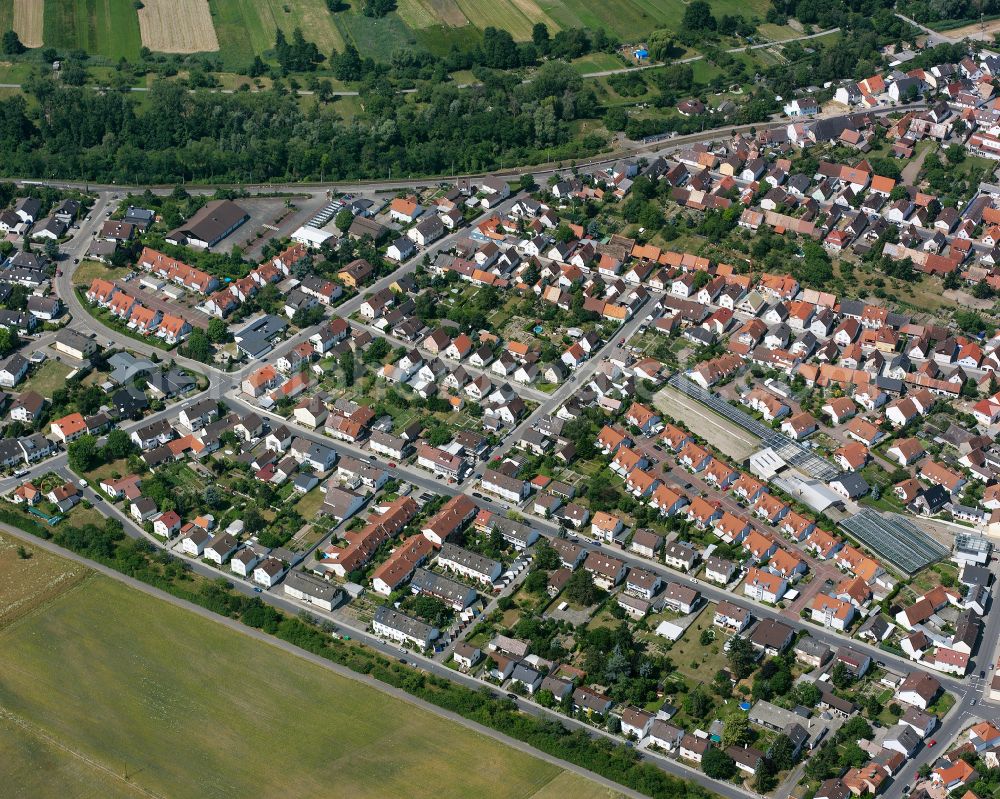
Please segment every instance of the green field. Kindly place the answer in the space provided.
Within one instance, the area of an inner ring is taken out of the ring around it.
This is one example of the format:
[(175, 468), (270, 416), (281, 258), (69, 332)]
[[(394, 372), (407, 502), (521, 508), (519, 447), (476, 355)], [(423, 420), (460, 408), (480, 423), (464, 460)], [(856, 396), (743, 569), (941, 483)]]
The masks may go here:
[[(640, 40), (648, 32), (657, 27), (679, 28), (686, 3), (682, 0), (616, 0), (612, 3), (593, 3), (582, 0), (539, 0), (542, 10), (561, 27), (586, 27), (594, 29), (601, 27), (627, 41)], [(767, 0), (708, 0), (716, 17), (726, 14), (763, 17), (769, 5)]]
[(12, 29), (13, 21), (13, 4), (14, 0), (0, 0), (0, 31), (4, 31)]
[[(507, 29), (518, 40), (530, 39), (533, 24), (543, 21), (553, 33), (564, 27), (602, 28), (628, 42), (641, 41), (648, 32), (657, 27), (678, 28), (686, 0), (619, 0), (604, 5), (583, 0), (398, 0), (398, 10), (379, 20), (361, 14), (362, 0), (352, 0), (348, 9), (331, 15), (324, 0), (208, 0), (224, 63), (231, 68), (249, 64), (254, 55), (271, 51), (278, 27), (289, 34), (297, 27), (326, 55), (350, 41), (366, 55), (385, 61), (397, 50), (420, 46), (438, 54), (445, 54), (452, 46), (469, 47), (481, 39), (481, 31), (489, 26)], [(44, 44), (65, 51), (79, 49), (113, 59), (137, 57), (141, 46), (139, 24), (133, 0), (44, 0)], [(710, 0), (714, 14), (764, 15), (768, 0)], [(13, 0), (0, 0), (0, 31), (11, 28)], [(790, 34), (790, 29), (771, 26), (776, 39)]]
[(141, 45), (138, 19), (133, 0), (45, 0), (44, 15), (44, 44), (64, 51), (79, 49), (116, 60), (122, 57), (133, 60), (137, 59)]
[(342, 49), (344, 41), (323, 0), (291, 0), (287, 3), (276, 0), (210, 0), (209, 4), (223, 57), (230, 63), (250, 62), (253, 55), (273, 49), (277, 29), (281, 28), (288, 36), (298, 26), (306, 38), (316, 43), (322, 53), (328, 56), (333, 48)]
[(0, 632), (0, 744), (7, 755), (0, 760), (0, 778), (17, 796), (34, 797), (155, 795), (182, 798), (263, 796), (426, 797), (546, 798), (569, 793), (579, 797), (605, 797), (609, 792), (585, 780), (565, 778), (559, 768), (506, 747), (427, 712), (203, 618), (102, 577), (95, 577)]

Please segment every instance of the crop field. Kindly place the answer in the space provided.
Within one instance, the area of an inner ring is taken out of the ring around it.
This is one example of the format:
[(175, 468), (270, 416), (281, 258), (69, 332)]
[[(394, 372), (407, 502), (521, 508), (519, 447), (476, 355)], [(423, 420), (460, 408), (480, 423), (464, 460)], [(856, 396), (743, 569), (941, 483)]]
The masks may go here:
[(624, 795), (617, 791), (610, 789), (570, 772), (563, 772), (529, 799), (563, 799), (568, 796), (574, 799), (623, 799)]
[(13, 23), (13, 6), (14, 0), (0, 0), (0, 31), (12, 29)]
[[(627, 41), (638, 41), (649, 31), (656, 27), (679, 28), (686, 3), (682, 0), (617, 0), (613, 3), (593, 3), (586, 0), (540, 0), (541, 9), (562, 27), (588, 27), (593, 29), (601, 27)], [(748, 16), (753, 15), (763, 16), (768, 6), (767, 0), (708, 0), (716, 17), (726, 14)]]
[(44, 0), (44, 44), (63, 50), (82, 49), (92, 54), (101, 55), (116, 60), (122, 57), (136, 60), (141, 45), (138, 17), (132, 0)]
[[(511, 749), (432, 714), (177, 607), (96, 575), (77, 589), (0, 632), (0, 747), (3, 751), (30, 750), (28, 761), (56, 769), (52, 780), (32, 775), (23, 797), (105, 796), (94, 781), (121, 778), (119, 795), (130, 796), (128, 790), (180, 799), (280, 794), (371, 798), (393, 796), (444, 799), (474, 796), (490, 799), (546, 799), (567, 793), (559, 789), (565, 783), (580, 797), (607, 797), (609, 792), (583, 779), (566, 783), (560, 768)], [(87, 764), (94, 790), (65, 792), (61, 779)], [(6, 757), (0, 772), (20, 769), (17, 758)]]
[[(0, 535), (0, 629), (7, 626), (69, 590), (82, 580), (89, 572), (83, 567), (21, 542), (17, 539)], [(23, 550), (20, 554), (18, 548), (23, 546)]]
[(12, 26), (22, 43), (27, 47), (33, 48), (42, 46), (43, 40), (43, 26), (44, 0), (14, 0)]
[(307, 39), (317, 44), (321, 53), (327, 56), (334, 47), (343, 49), (344, 40), (323, 0), (210, 0), (209, 4), (221, 53), (231, 63), (249, 63), (254, 55), (270, 50), (274, 47), (276, 31), (280, 28), (289, 36), (296, 27), (300, 28)]
[(5, 795), (18, 799), (40, 799), (70, 797), (78, 799), (136, 799), (147, 795), (128, 783), (123, 776), (107, 770), (62, 748), (40, 729), (10, 716), (0, 709), (0, 743), (5, 755), (0, 761), (0, 780), (6, 788)]
[(143, 8), (138, 10), (138, 17), (142, 44), (154, 51), (170, 53), (185, 53), (217, 51), (219, 47), (207, 0), (144, 0)]
[[(488, 26), (507, 29), (518, 40), (529, 40), (533, 24), (544, 22), (552, 33), (566, 27), (604, 28), (627, 42), (641, 41), (648, 32), (656, 27), (678, 28), (687, 0), (617, 0), (612, 4), (595, 3), (590, 0), (397, 0), (397, 11), (377, 20), (361, 14), (362, 0), (351, 1), (345, 10), (331, 14), (324, 0), (150, 0), (137, 11), (133, 0), (0, 0), (0, 30), (13, 26), (27, 46), (47, 45), (67, 50), (78, 49), (113, 59), (137, 57), (140, 46), (168, 53), (219, 52), (227, 69), (247, 66), (254, 56), (271, 52), (278, 28), (290, 35), (296, 27), (326, 55), (351, 41), (364, 55), (386, 61), (395, 51), (419, 46), (442, 56), (453, 46), (468, 48), (481, 39), (481, 31)], [(768, 0), (709, 0), (715, 14), (764, 15)], [(770, 36), (784, 39), (794, 31), (771, 25)]]

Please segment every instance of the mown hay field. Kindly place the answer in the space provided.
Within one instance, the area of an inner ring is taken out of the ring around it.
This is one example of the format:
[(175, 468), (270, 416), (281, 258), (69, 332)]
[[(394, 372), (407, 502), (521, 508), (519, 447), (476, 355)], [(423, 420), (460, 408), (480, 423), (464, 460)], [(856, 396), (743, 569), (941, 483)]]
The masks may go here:
[(209, 7), (208, 0), (143, 0), (143, 8), (138, 10), (138, 17), (142, 44), (154, 51), (170, 53), (188, 53), (218, 51), (219, 45)]
[(12, 29), (17, 33), (20, 40), (26, 47), (34, 48), (39, 47), (43, 44), (43, 34), (44, 0), (14, 0), (12, 18)]

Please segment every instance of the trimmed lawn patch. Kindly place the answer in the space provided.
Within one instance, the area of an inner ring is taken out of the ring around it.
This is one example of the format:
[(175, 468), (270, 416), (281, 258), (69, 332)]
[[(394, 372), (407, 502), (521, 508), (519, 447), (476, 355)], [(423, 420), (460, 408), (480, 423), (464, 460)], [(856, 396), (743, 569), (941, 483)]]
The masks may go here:
[(67, 375), (73, 370), (68, 366), (49, 357), (26, 381), (21, 390), (26, 391), (34, 391), (45, 397), (51, 398), (53, 392), (57, 389), (62, 388), (65, 384)]

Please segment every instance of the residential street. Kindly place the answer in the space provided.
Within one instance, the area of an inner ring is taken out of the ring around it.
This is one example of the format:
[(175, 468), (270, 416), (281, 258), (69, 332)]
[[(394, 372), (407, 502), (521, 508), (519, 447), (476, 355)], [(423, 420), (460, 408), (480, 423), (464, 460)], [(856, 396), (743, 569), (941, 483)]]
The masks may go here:
[[(251, 359), (231, 370), (185, 358), (104, 326), (79, 299), (73, 288), (74, 260), (82, 261), (95, 235), (127, 190), (123, 187), (92, 187), (99, 199), (66, 246), (53, 286), (73, 317), (69, 328), (93, 338), (98, 344), (171, 361), (207, 379), (207, 387), (136, 422), (125, 422), (118, 427), (128, 433), (163, 419), (175, 420), (181, 408), (204, 398), (223, 403), (242, 418), (255, 413), (273, 429), (283, 424), (295, 437), (324, 445), (342, 456), (348, 455), (376, 464), (394, 478), (406, 481), (419, 492), (445, 496), (469, 495), (479, 507), (503, 517), (510, 511), (523, 515), (525, 522), (549, 540), (567, 534), (558, 521), (532, 513), (533, 499), (515, 505), (484, 494), (479, 480), (484, 464), (474, 463), (471, 475), (454, 483), (418, 466), (413, 456), (389, 467), (390, 458), (375, 455), (368, 444), (354, 444), (325, 435), (322, 426), (313, 430), (275, 411), (288, 406), (279, 403), (263, 409), (241, 392), (242, 381), (265, 363), (274, 364), (321, 328), (321, 324), (302, 329), (282, 341), (258, 360)], [(1000, 715), (1000, 703), (989, 699), (990, 664), (995, 662), (1000, 634), (1000, 613), (989, 611), (985, 616), (979, 654), (965, 679), (950, 676), (843, 633), (802, 620), (801, 614), (816, 594), (844, 576), (831, 561), (819, 560), (795, 548), (809, 567), (811, 581), (799, 585), (800, 596), (785, 607), (755, 602), (734, 587), (722, 587), (614, 545), (591, 542), (585, 527), (577, 537), (586, 554), (600, 552), (622, 561), (628, 568), (640, 568), (686, 588), (693, 589), (710, 602), (730, 601), (750, 610), (757, 620), (778, 620), (802, 630), (835, 651), (845, 646), (866, 654), (880, 664), (904, 673), (925, 670), (958, 700), (933, 735), (943, 751), (952, 739), (975, 719)], [(489, 685), (481, 679), (445, 666), (455, 646), (451, 640), (439, 655), (415, 654), (377, 637), (340, 608), (328, 613), (288, 598), (281, 584), (265, 590), (225, 569), (218, 570), (180, 552), (179, 539), (168, 543), (145, 532), (122, 508), (107, 501), (88, 487), (81, 489), (84, 497), (102, 513), (121, 522), (126, 533), (171, 553), (198, 574), (211, 578), (225, 577), (241, 593), (256, 597), (290, 614), (305, 612), (349, 630), (353, 638), (393, 658), (403, 658), (424, 671), (479, 690)], [(644, 306), (629, 309), (633, 316), (590, 353), (588, 358), (549, 394), (534, 385), (510, 381), (516, 393), (538, 406), (509, 429), (499, 431), (500, 442), (488, 455), (491, 461), (503, 459), (526, 432), (554, 413), (585, 386), (608, 360), (626, 355), (625, 349), (651, 318), (651, 308), (663, 297), (663, 292), (653, 292)], [(83, 563), (115, 579), (275, 645), (353, 679), (359, 680), (508, 744), (632, 796), (638, 795), (586, 771), (428, 704), (367, 677), (363, 677), (229, 620), (222, 618), (65, 551), (48, 541), (38, 541), (1, 524), (3, 529), (36, 545)], [(499, 205), (478, 215), (471, 223), (438, 240), (333, 309), (333, 314), (346, 320), (357, 313), (368, 296), (386, 289), (403, 276), (413, 274), (422, 263), (452, 249), (458, 242), (468, 237), (476, 224), (496, 214), (505, 214), (521, 195), (517, 191)], [(689, 492), (715, 497), (719, 506), (740, 516), (750, 513), (729, 494), (718, 494), (698, 475), (691, 475), (676, 468), (653, 445), (654, 438), (648, 437), (635, 446), (656, 464), (655, 475), (688, 485)], [(579, 165), (582, 172), (627, 156), (666, 154), (729, 134), (733, 127), (648, 143), (630, 142), (612, 156)], [(694, 782), (729, 799), (749, 799), (756, 795), (736, 785), (710, 780), (701, 771), (676, 759), (640, 748), (640, 756), (668, 772)], [(7, 493), (19, 484), (53, 471), (78, 485), (80, 479), (70, 471), (65, 448), (52, 457), (32, 465), (19, 477), (0, 478), (0, 493)], [(523, 699), (516, 699), (517, 705), (527, 713), (556, 720), (570, 728), (584, 729), (592, 737), (604, 736), (620, 742), (623, 738)], [(431, 179), (404, 179), (311, 187), (319, 189), (373, 192), (427, 186)], [(899, 799), (906, 787), (913, 784), (918, 767), (932, 758), (926, 743), (921, 753), (909, 760), (882, 794), (890, 799)], [(392, 345), (421, 350), (423, 345), (398, 337), (393, 329), (384, 331), (368, 323), (351, 320), (352, 327), (383, 337)], [(496, 595), (488, 597), (484, 613), (492, 613), (502, 598), (512, 595), (528, 573), (524, 569)], [(347, 519), (332, 527), (300, 554), (306, 559), (341, 533), (351, 514)], [(487, 373), (496, 384), (506, 380), (488, 369), (480, 369), (437, 355), (450, 369), (461, 365), (472, 377)], [(562, 165), (533, 168), (531, 172), (537, 183), (544, 184), (552, 174), (567, 174)], [(245, 187), (273, 192), (305, 188), (293, 184)], [(877, 114), (925, 108), (924, 102), (873, 111)], [(35, 349), (48, 346), (55, 334), (43, 333), (33, 340)], [(793, 771), (782, 785), (782, 794), (793, 790), (799, 772)], [(751, 126), (760, 130), (788, 125), (788, 118)], [(652, 403), (637, 377), (636, 401)], [(363, 498), (363, 504), (361, 513), (375, 494)], [(731, 313), (731, 321), (742, 323), (743, 319)], [(976, 675), (982, 670), (987, 674), (981, 681)], [(754, 521), (754, 526), (767, 532), (766, 527)], [(801, 37), (807, 40), (830, 32)], [(708, 410), (695, 410), (699, 414), (711, 415)], [(301, 527), (301, 518), (295, 517), (296, 527)]]

